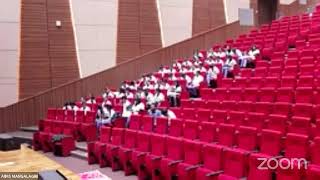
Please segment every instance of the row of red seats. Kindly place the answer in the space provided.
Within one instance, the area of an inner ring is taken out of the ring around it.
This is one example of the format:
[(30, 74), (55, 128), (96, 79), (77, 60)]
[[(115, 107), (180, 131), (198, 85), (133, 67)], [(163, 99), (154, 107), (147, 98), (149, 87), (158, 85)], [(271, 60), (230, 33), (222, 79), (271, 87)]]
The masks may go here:
[[(240, 147), (233, 147), (179, 138), (126, 129), (112, 128), (114, 129), (104, 129), (104, 140), (99, 142), (87, 144), (89, 153), (88, 160), (89, 164), (97, 162), (103, 166), (111, 166), (113, 170), (123, 169), (126, 175), (136, 173), (140, 179), (151, 177), (154, 179), (170, 179), (174, 176), (180, 179), (208, 179), (208, 177), (222, 179), (236, 179), (246, 177), (249, 179), (271, 179), (274, 172), (270, 169), (266, 170), (260, 170), (256, 167), (259, 165), (258, 157), (270, 158), (280, 154), (282, 145), (285, 149), (283, 157), (307, 157), (308, 139), (303, 136), (292, 134), (288, 134), (285, 140), (287, 142), (283, 144), (281, 134), (271, 131), (263, 130), (261, 136), (261, 142), (260, 153), (252, 151), (245, 150)], [(319, 167), (315, 165), (309, 165), (307, 170), (295, 168), (285, 170), (280, 168), (276, 170), (277, 179), (297, 178), (300, 179), (304, 176), (309, 176), (314, 178), (314, 174), (318, 175)], [(316, 138), (316, 141), (312, 145), (312, 163), (319, 163), (319, 158), (320, 138)], [(239, 136), (243, 135), (239, 142), (244, 148), (248, 149), (248, 144), (253, 144), (251, 138), (245, 133), (239, 132)]]
[(295, 90), (290, 87), (283, 87), (279, 88), (261, 88), (263, 89), (255, 88), (243, 88), (245, 89), (237, 88), (232, 88), (228, 89), (224, 88), (220, 88), (213, 90), (209, 88), (201, 88), (200, 93), (203, 100), (213, 100), (224, 101), (228, 100), (233, 101), (240, 101), (263, 102), (277, 102), (298, 103), (302, 103), (319, 104), (320, 100), (320, 94), (319, 89), (314, 90), (312, 87), (299, 87)]

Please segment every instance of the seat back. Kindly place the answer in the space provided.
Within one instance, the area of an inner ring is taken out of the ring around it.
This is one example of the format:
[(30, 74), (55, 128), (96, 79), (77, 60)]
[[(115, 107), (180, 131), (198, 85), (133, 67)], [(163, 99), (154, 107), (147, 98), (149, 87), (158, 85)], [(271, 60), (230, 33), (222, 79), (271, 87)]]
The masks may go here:
[[(102, 128), (101, 126), (100, 133), (100, 142), (104, 143), (108, 143), (109, 142), (111, 138), (110, 139), (111, 135), (111, 127), (107, 127), (103, 126)], [(113, 137), (113, 134), (112, 135)]]
[(224, 123), (227, 117), (227, 112), (222, 110), (214, 110), (213, 112), (212, 110), (213, 120), (211, 121), (218, 123), (216, 124)]
[(288, 158), (307, 158), (308, 150), (308, 145), (309, 147), (308, 140), (308, 136), (292, 133), (288, 133), (286, 138), (285, 147), (285, 156)]
[(309, 136), (310, 134), (311, 136), (311, 122), (310, 118), (298, 117), (292, 117), (291, 122), (291, 124), (288, 129), (288, 132), (293, 133), (301, 134)]
[(151, 153), (152, 155), (161, 156), (165, 154), (166, 152), (166, 136), (161, 135), (157, 134), (152, 134), (151, 137)]
[(111, 143), (115, 145), (121, 145), (123, 142), (124, 136), (124, 132), (125, 132), (123, 128), (117, 128), (113, 127), (112, 130), (111, 135), (112, 133), (111, 139)]
[(204, 168), (208, 169), (212, 171), (222, 170), (223, 151), (223, 146), (221, 146), (214, 144), (206, 144), (203, 148), (203, 162)]
[(198, 109), (197, 116), (197, 120), (200, 121), (208, 121), (206, 122), (210, 121), (211, 113), (212, 112), (208, 109)]
[(184, 124), (183, 133), (183, 137), (187, 139), (196, 139), (198, 138), (199, 130), (198, 125), (198, 121), (188, 120), (186, 120)]
[(183, 142), (181, 138), (172, 137), (168, 136), (167, 139), (167, 146), (166, 144), (167, 150), (167, 158), (174, 160), (179, 160), (183, 159)]
[(233, 146), (234, 144), (234, 137), (235, 129), (235, 125), (229, 124), (221, 124), (219, 125), (218, 136), (218, 140), (219, 144), (227, 146)]
[(276, 131), (264, 129), (261, 133), (260, 146), (260, 152), (271, 156), (278, 156), (282, 148), (282, 142), (281, 137), (282, 139), (282, 133), (278, 131)]
[(214, 141), (216, 137), (216, 123), (214, 122), (202, 122), (200, 123), (199, 134), (199, 140), (203, 142), (207, 142), (210, 143)]
[(57, 110), (54, 108), (48, 108), (47, 113), (47, 119), (54, 120), (56, 119), (56, 114)]
[(57, 117), (55, 118), (59, 121), (64, 121), (65, 117), (65, 110), (61, 109), (57, 109), (56, 114)]
[(124, 135), (124, 143), (123, 147), (128, 148), (135, 148), (136, 146), (137, 135), (137, 131), (135, 130), (130, 129), (126, 129)]
[(136, 150), (138, 151), (145, 152), (149, 152), (150, 150), (150, 141), (151, 137), (150, 139), (150, 134), (149, 132), (145, 132), (139, 131), (137, 134), (137, 143)]
[(141, 124), (142, 124), (141, 122), (142, 116), (140, 115), (131, 115), (129, 125), (129, 129), (140, 130)]
[(184, 148), (184, 163), (186, 163), (192, 165), (200, 164), (200, 163), (202, 160), (202, 143), (196, 141), (188, 140), (184, 140), (183, 144)]
[(223, 153), (223, 158), (224, 158), (223, 162), (223, 166), (224, 174), (232, 176), (236, 178), (241, 178), (246, 176), (247, 164), (247, 152), (239, 149), (236, 149), (226, 148), (224, 152)]
[(168, 118), (158, 117), (156, 120), (156, 126), (154, 128), (154, 132), (157, 133), (162, 134), (166, 134), (168, 129)]
[(298, 103), (298, 104), (293, 105), (292, 110), (292, 116), (303, 117), (308, 118), (310, 118), (308, 119), (313, 118), (314, 114), (313, 113), (313, 105), (311, 104), (302, 104)]
[[(76, 111), (75, 121), (78, 122), (84, 122), (85, 120), (85, 118), (84, 111)], [(68, 115), (66, 119), (68, 120), (68, 118), (69, 120)]]
[(141, 131), (148, 132), (152, 132), (153, 130), (153, 118), (150, 116), (143, 116), (141, 119)]
[(287, 117), (283, 115), (276, 115), (272, 114), (270, 115), (269, 116), (267, 125), (267, 129), (275, 130), (276, 131), (280, 131), (282, 133), (286, 133), (287, 125)]
[(85, 115), (85, 122), (88, 123), (94, 123), (96, 119), (96, 112), (94, 111), (88, 111)]
[(245, 119), (245, 114), (244, 112), (236, 111), (231, 111), (229, 114), (228, 123), (231, 124), (236, 125), (234, 126), (239, 126), (243, 124)]
[(315, 180), (320, 179), (320, 170), (318, 166), (310, 165), (309, 165), (306, 171), (306, 180)]
[(186, 119), (195, 119), (196, 117), (196, 113), (194, 112), (196, 112), (194, 108), (184, 108), (183, 111), (183, 118)]
[(295, 100), (296, 103), (312, 103), (313, 101), (313, 87), (300, 87), (296, 89)]
[(256, 129), (260, 131), (263, 128), (265, 123), (264, 124), (266, 117), (266, 115), (262, 113), (258, 113), (253, 112), (249, 113), (248, 112), (248, 117), (247, 119), (246, 126), (258, 128)]
[(170, 136), (179, 137), (181, 136), (183, 131), (182, 132), (183, 128), (183, 121), (180, 119), (172, 119), (170, 124), (169, 131), (168, 135)]
[(246, 150), (251, 151), (256, 149), (258, 144), (257, 135), (258, 132), (256, 128), (252, 127), (240, 126), (238, 129), (237, 140), (237, 144), (239, 148)]
[(249, 166), (248, 179), (251, 180), (259, 179), (260, 180), (268, 180), (272, 179), (272, 170), (270, 169), (258, 169), (262, 161), (261, 162), (260, 158), (266, 158), (264, 159), (272, 158), (269, 156), (264, 154), (252, 153), (249, 157)]

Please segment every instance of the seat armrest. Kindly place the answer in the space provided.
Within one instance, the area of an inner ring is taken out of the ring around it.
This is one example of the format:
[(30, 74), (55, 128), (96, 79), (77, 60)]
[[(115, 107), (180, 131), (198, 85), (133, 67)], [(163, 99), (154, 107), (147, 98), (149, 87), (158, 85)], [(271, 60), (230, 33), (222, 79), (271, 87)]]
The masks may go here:
[(170, 166), (171, 166), (179, 163), (183, 161), (182, 160), (179, 160), (171, 162), (167, 165)]
[(148, 152), (142, 152), (138, 154), (137, 157), (145, 156), (147, 153)]
[(119, 146), (114, 146), (116, 147), (112, 147), (111, 150), (114, 150), (119, 149)]
[(190, 171), (198, 168), (204, 166), (201, 164), (196, 165), (190, 166), (185, 169), (186, 171)]
[(220, 171), (216, 171), (211, 173), (206, 174), (207, 177), (216, 176), (224, 172), (223, 170), (218, 170)]

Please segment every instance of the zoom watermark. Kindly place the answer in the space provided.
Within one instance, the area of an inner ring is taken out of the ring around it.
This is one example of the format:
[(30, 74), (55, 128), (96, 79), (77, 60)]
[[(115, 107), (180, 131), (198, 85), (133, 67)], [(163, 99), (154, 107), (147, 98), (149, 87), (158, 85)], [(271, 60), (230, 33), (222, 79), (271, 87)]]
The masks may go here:
[(274, 170), (279, 168), (284, 169), (297, 169), (295, 168), (302, 169), (307, 169), (307, 160), (303, 158), (279, 158), (281, 159), (273, 158), (257, 158), (257, 159), (260, 163), (257, 169), (262, 170)]

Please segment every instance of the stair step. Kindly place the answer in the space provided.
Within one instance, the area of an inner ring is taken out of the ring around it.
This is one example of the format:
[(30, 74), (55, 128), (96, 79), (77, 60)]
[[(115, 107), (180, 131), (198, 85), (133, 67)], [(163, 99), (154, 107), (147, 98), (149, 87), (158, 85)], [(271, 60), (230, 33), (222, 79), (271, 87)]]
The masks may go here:
[(30, 126), (26, 127), (20, 127), (21, 132), (22, 131), (31, 132), (37, 132), (39, 130), (37, 126)]
[(75, 151), (71, 151), (71, 156), (76, 157), (80, 159), (82, 159), (86, 160), (88, 155), (87, 153), (80, 150), (73, 150)]
[(85, 142), (76, 142), (76, 149), (84, 152), (87, 152), (87, 143)]

